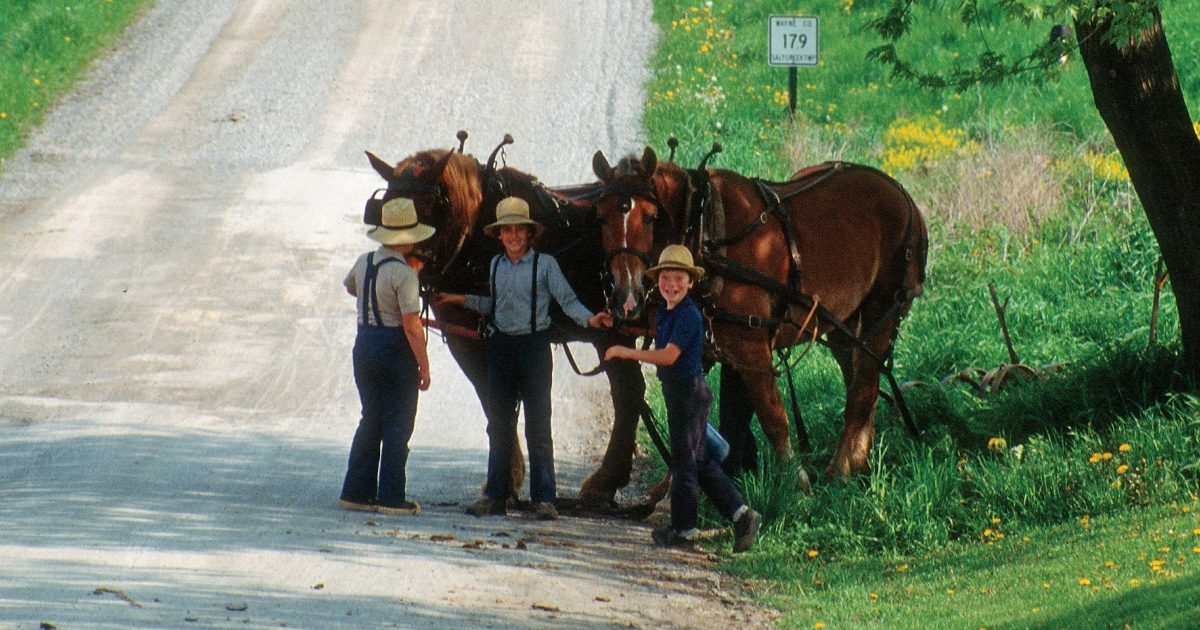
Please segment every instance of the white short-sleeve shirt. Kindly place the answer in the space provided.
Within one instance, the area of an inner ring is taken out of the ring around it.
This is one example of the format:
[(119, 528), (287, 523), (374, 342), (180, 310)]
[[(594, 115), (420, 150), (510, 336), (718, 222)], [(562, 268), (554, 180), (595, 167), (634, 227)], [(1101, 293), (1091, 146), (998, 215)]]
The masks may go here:
[[(419, 282), (416, 272), (409, 266), (401, 255), (387, 247), (381, 246), (374, 253), (374, 262), (377, 267), (376, 292), (377, 303), (382, 322), (376, 322), (373, 313), (366, 313), (366, 320), (369, 324), (395, 327), (402, 326), (402, 314), (420, 312), (419, 289)], [(360, 324), (364, 321), (365, 295), (364, 287), (368, 253), (363, 253), (357, 260), (343, 281), (344, 286), (354, 291), (357, 296), (357, 306)], [(386, 258), (393, 258), (399, 261), (380, 265)]]

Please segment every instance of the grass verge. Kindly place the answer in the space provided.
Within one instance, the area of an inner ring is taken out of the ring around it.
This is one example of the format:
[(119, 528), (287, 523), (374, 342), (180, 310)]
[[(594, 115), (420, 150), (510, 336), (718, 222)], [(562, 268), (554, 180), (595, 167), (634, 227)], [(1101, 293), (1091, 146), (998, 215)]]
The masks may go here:
[(115, 40), (154, 0), (5, 0), (0, 6), (0, 164), (22, 146), (29, 133), (41, 123), (45, 115), (63, 95), (73, 89), (93, 59)]

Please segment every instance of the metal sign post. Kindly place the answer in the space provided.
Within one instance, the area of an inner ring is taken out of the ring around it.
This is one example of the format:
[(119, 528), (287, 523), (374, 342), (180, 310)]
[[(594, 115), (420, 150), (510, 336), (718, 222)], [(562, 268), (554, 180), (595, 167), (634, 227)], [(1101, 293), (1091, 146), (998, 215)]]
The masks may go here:
[(768, 62), (770, 66), (781, 66), (789, 68), (789, 117), (794, 120), (797, 85), (797, 66), (818, 66), (819, 18), (814, 16), (769, 16), (769, 31)]

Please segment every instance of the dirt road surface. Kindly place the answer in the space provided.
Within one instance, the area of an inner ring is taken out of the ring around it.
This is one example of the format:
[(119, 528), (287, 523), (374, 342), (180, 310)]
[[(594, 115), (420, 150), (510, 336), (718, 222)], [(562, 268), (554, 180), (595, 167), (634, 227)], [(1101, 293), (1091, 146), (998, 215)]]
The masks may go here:
[[(507, 131), (516, 137), (507, 162), (557, 186), (590, 181), (590, 155), (598, 148), (613, 156), (640, 149), (639, 123), (646, 61), (656, 37), (647, 0), (583, 2), (161, 0), (0, 173), (0, 627), (6, 628), (253, 627), (749, 627), (771, 619), (738, 599), (744, 585), (711, 571), (713, 558), (652, 548), (647, 524), (576, 518), (544, 524), (524, 517), (473, 519), (460, 512), (477, 495), (485, 471), (486, 439), (479, 405), (439, 339), (432, 340), (433, 388), (422, 396), (409, 468), (409, 494), (426, 508), (418, 518), (353, 514), (334, 507), (359, 409), (350, 369), (355, 309), (339, 282), (356, 255), (371, 248), (360, 223), (362, 202), (380, 182), (362, 154), (366, 148), (392, 162), (419, 149), (453, 146), (457, 129), (469, 130), (468, 150), (483, 158)], [(555, 433), (561, 494), (572, 496), (602, 450), (609, 410), (600, 379), (576, 378), (557, 354)]]

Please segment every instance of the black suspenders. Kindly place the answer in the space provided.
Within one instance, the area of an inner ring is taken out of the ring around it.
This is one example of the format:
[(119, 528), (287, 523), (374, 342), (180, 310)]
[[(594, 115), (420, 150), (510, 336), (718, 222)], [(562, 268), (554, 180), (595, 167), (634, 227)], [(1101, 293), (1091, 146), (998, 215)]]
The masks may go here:
[[(530, 316), (530, 334), (537, 332), (536, 328), (537, 306), (537, 292), (538, 280), (537, 271), (539, 255), (538, 251), (534, 250), (534, 254), (532, 262), (532, 274)], [(496, 291), (496, 274), (501, 257), (505, 254), (499, 254), (492, 260), (492, 265), (490, 282), (491, 304), (489, 316), (489, 326), (495, 317), (495, 310), (497, 294)]]
[(368, 309), (374, 317), (375, 326), (383, 326), (382, 320), (378, 305), (378, 297), (376, 292), (378, 268), (389, 262), (401, 262), (397, 259), (392, 257), (385, 258), (377, 266), (373, 262), (374, 252), (370, 252), (367, 256), (363, 290), (364, 307), (362, 311), (362, 325), (367, 326), (371, 325), (367, 317)]

